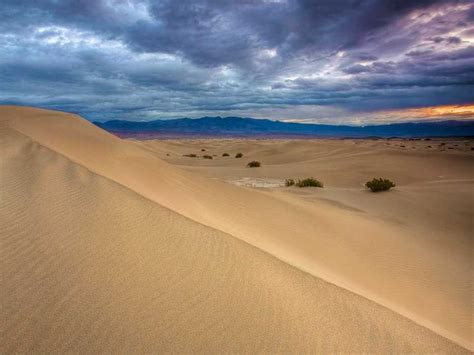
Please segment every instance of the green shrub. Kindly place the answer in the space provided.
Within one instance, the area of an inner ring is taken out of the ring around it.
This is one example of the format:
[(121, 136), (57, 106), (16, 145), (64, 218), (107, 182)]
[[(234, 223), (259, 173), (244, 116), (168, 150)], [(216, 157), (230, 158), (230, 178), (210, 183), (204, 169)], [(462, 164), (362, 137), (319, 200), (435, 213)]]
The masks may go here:
[(203, 158), (206, 159), (212, 159), (214, 158), (210, 155), (203, 155)]
[(291, 179), (286, 179), (285, 182), (285, 186), (288, 187), (295, 185), (295, 180), (290, 178)]
[(183, 156), (188, 157), (195, 158), (198, 156), (195, 154), (184, 154)]
[(231, 156), (227, 153), (223, 153), (222, 156), (224, 157), (226, 157)]
[(306, 178), (302, 180), (297, 180), (299, 181), (295, 183), (295, 185), (301, 188), (306, 187), (317, 187), (321, 188), (323, 187), (323, 183), (311, 177), (310, 178)]
[(257, 161), (252, 161), (248, 163), (247, 166), (248, 167), (252, 168), (256, 167), (260, 167), (261, 165), (261, 163)]
[(243, 154), (241, 153), (237, 153), (235, 156), (235, 158), (242, 158), (243, 156)]
[(387, 191), (391, 188), (396, 186), (393, 182), (388, 179), (380, 178), (375, 178), (365, 184), (367, 188), (368, 188), (373, 192)]

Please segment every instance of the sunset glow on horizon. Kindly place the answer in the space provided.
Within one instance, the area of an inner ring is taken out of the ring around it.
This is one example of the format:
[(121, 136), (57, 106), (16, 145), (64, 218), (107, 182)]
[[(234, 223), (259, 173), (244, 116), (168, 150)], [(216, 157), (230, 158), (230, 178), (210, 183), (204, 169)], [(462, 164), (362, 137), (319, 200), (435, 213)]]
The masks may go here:
[(384, 123), (388, 121), (420, 121), (427, 120), (431, 121), (440, 120), (474, 120), (474, 104), (469, 104), (465, 105), (444, 105), (414, 108), (410, 108), (399, 110), (392, 110), (370, 113), (369, 115), (377, 118), (374, 123), (381, 122), (379, 123)]
[(447, 105), (428, 107), (415, 109), (411, 109), (412, 112), (418, 113), (422, 116), (429, 118), (430, 117), (457, 117), (461, 118), (474, 119), (474, 104), (470, 104), (466, 105)]

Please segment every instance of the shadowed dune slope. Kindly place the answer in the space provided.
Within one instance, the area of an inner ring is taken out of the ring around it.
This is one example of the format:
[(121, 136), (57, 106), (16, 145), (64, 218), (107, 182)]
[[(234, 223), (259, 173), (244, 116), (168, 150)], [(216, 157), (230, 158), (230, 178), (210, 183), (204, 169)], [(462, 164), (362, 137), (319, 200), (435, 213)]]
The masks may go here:
[[(105, 350), (101, 346), (120, 344), (119, 338), (126, 337), (129, 345), (149, 344), (149, 349), (212, 350), (330, 350), (407, 351), (416, 349), (435, 350), (454, 345), (376, 305), (304, 274), (225, 234), (235, 236), (303, 270), (376, 301), (465, 346), (471, 346), (472, 319), (471, 246), (463, 241), (453, 250), (412, 235), (409, 230), (383, 223), (324, 202), (300, 204), (197, 176), (169, 165), (139, 145), (116, 138), (77, 116), (58, 112), (5, 106), (0, 108), (0, 123), (2, 127), (2, 185), (2, 248), (7, 298), (2, 312), (9, 312), (5, 332), (10, 349), (18, 349), (18, 336), (26, 335), (25, 351), (29, 344), (50, 349), (58, 332), (64, 333), (62, 350), (84, 345), (86, 350)], [(341, 327), (348, 330), (343, 340), (336, 335)]]

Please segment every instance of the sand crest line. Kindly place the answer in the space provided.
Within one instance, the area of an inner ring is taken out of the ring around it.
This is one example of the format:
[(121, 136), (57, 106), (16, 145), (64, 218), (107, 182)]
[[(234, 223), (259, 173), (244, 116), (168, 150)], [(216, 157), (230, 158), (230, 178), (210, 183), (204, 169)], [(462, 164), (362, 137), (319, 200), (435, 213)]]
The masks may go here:
[[(321, 281), (362, 298), (374, 303), (390, 311), (396, 312), (397, 314), (418, 325), (430, 330), (447, 339), (453, 341), (459, 345), (467, 348), (465, 344), (459, 343), (439, 333), (423, 324), (417, 320), (415, 315), (415, 319), (408, 317), (402, 313), (370, 298), (363, 294), (359, 294), (328, 280), (326, 280), (316, 275), (310, 273), (295, 266), (290, 263), (275, 256), (262, 249), (255, 246), (230, 234), (216, 230), (228, 237), (245, 244), (252, 248), (256, 248), (261, 252), (284, 263), (290, 267), (305, 273)], [(18, 134), (23, 136), (33, 143), (51, 152), (52, 153), (61, 157), (75, 165), (79, 166), (89, 172), (89, 173), (104, 179), (123, 188), (160, 207), (171, 212), (179, 215), (183, 218), (208, 228), (215, 230), (214, 228), (191, 219), (165, 206), (163, 206), (146, 196), (140, 194), (119, 182), (102, 175), (75, 161), (63, 154), (35, 140), (31, 137), (22, 133), (22, 132), (12, 129), (14, 131)], [(433, 328), (437, 328), (434, 324)]]
[[(457, 336), (446, 331), (441, 328), (436, 331), (437, 326), (427, 320), (413, 314), (395, 305), (387, 306), (387, 300), (381, 299), (381, 301), (377, 301), (377, 295), (366, 297), (371, 294), (365, 290), (361, 292), (354, 291), (353, 288), (344, 287), (339, 283), (327, 278), (321, 276), (314, 273), (314, 270), (307, 270), (300, 265), (296, 265), (281, 255), (276, 255), (268, 250), (239, 237), (222, 229), (216, 228), (215, 225), (204, 223), (202, 220), (193, 218), (179, 210), (172, 208), (157, 201), (146, 194), (138, 191), (123, 183), (119, 180), (115, 179), (108, 175), (103, 174), (92, 167), (56, 149), (50, 145), (33, 137), (25, 132), (14, 127), (11, 128), (40, 145), (60, 155), (74, 163), (85, 168), (95, 174), (105, 178), (114, 182), (167, 209), (168, 209), (204, 226), (219, 230), (233, 237), (261, 250), (294, 267), (309, 273), (313, 276), (340, 287), (360, 296), (375, 302), (391, 310), (396, 311), (409, 319), (430, 329), (448, 338), (465, 347), (469, 348), (469, 344), (463, 344), (462, 339), (456, 339)], [(405, 315), (410, 314), (410, 316)]]

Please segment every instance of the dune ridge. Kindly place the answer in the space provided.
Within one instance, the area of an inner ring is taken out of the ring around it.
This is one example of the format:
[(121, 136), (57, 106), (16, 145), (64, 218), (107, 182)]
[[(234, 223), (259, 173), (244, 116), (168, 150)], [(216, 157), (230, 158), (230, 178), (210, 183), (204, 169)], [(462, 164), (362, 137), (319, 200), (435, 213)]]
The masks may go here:
[[(154, 154), (131, 142), (125, 142), (97, 128), (76, 116), (41, 110), (4, 107), (1, 114), (2, 124), (29, 137), (48, 148), (60, 153), (93, 172), (110, 179), (186, 217), (244, 240), (297, 267), (386, 305), (390, 304), (398, 311), (415, 314), (416, 321), (431, 328), (466, 347), (470, 346), (469, 332), (472, 326), (469, 311), (469, 298), (471, 290), (466, 288), (466, 276), (471, 271), (466, 269), (466, 258), (470, 254), (459, 254), (457, 260), (447, 262), (442, 250), (424, 250), (424, 244), (418, 245), (405, 239), (400, 242), (400, 233), (392, 227), (381, 226), (358, 216), (344, 214), (348, 226), (340, 226), (334, 222), (340, 217), (340, 209), (326, 205), (320, 206), (285, 203), (269, 196), (205, 179), (173, 167), (156, 158)], [(353, 239), (354, 227), (382, 236), (379, 244), (371, 245), (373, 241), (362, 234)], [(259, 211), (270, 206), (274, 214), (284, 214), (289, 219), (281, 222), (264, 217)], [(425, 293), (436, 291), (440, 294), (434, 294), (435, 301), (433, 305), (419, 309)], [(396, 278), (402, 267), (393, 265), (400, 260), (407, 261), (406, 270), (411, 270), (405, 279)], [(447, 294), (439, 291), (435, 286), (441, 283), (449, 285)], [(381, 281), (394, 276), (386, 289), (380, 289)], [(438, 309), (440, 304), (450, 306), (449, 313)], [(308, 223), (315, 215), (319, 215), (318, 223)], [(411, 295), (403, 295), (403, 287), (409, 287)], [(346, 265), (341, 265), (341, 257), (346, 258)], [(367, 261), (367, 252), (379, 254), (370, 256)], [(380, 269), (370, 272), (374, 265)], [(316, 242), (311, 239), (320, 235)], [(422, 259), (413, 262), (414, 257)]]
[(426, 329), (372, 302), (306, 274), (237, 239), (199, 224), (164, 208), (113, 182), (95, 174), (12, 130), (2, 128), (0, 132), (3, 167), (1, 178), (3, 188), (0, 215), (11, 217), (1, 222), (2, 290), (1, 352), (150, 352), (154, 351), (195, 352), (304, 352), (315, 351), (404, 352), (421, 351), (463, 353), (463, 349)]

